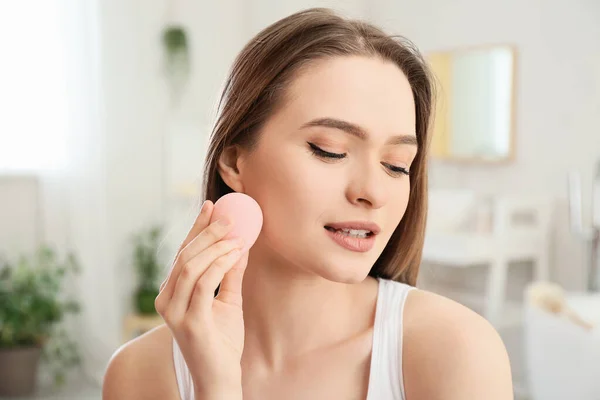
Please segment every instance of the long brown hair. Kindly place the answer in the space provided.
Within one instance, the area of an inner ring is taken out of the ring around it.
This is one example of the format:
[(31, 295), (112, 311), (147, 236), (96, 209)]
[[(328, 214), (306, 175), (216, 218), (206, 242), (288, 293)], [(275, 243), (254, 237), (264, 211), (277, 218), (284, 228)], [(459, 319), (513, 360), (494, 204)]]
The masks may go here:
[(382, 253), (368, 274), (415, 285), (421, 260), (426, 222), (427, 200), (427, 179), (426, 158), (433, 97), (433, 82), (429, 71), (420, 53), (410, 41), (400, 36), (390, 36), (378, 28), (363, 21), (344, 18), (325, 8), (311, 8), (288, 16), (267, 27), (250, 40), (234, 61), (218, 104), (217, 116), (210, 140), (204, 171), (203, 197), (214, 202), (224, 195), (232, 191), (223, 181), (218, 171), (218, 161), (224, 149), (233, 144), (244, 146), (250, 150), (256, 145), (261, 128), (270, 116), (285, 104), (285, 93), (295, 75), (313, 62), (331, 57), (357, 55), (377, 58), (395, 63), (404, 73), (411, 85), (416, 111), (416, 134), (418, 141), (418, 152), (410, 169), (410, 196), (405, 214)]

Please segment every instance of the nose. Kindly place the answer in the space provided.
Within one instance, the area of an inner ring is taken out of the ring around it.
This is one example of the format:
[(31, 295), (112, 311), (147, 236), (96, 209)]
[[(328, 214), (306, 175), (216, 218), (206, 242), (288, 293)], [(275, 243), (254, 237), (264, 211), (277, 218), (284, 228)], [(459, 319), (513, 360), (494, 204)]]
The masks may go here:
[(388, 190), (388, 185), (385, 181), (387, 175), (381, 169), (379, 163), (373, 163), (376, 165), (367, 167), (363, 164), (353, 172), (346, 192), (346, 196), (349, 202), (354, 205), (375, 209), (381, 208), (388, 200), (389, 195)]

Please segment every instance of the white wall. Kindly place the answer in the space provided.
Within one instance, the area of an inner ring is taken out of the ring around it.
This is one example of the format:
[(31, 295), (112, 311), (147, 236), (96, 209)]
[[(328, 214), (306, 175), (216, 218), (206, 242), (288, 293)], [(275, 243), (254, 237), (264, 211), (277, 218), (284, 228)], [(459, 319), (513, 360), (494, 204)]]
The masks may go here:
[(365, 0), (295, 0), (285, 1), (263, 0), (250, 0), (248, 3), (248, 13), (246, 21), (248, 29), (246, 33), (246, 41), (259, 31), (277, 20), (300, 10), (313, 7), (326, 7), (331, 8), (345, 16), (358, 18), (366, 16), (369, 1)]
[[(403, 34), (415, 42), (423, 52), (482, 44), (505, 43), (515, 44), (518, 52), (516, 130), (516, 160), (508, 165), (480, 166), (433, 162), (430, 170), (432, 186), (447, 188), (469, 188), (491, 193), (522, 193), (535, 192), (557, 197), (559, 202), (553, 277), (569, 288), (584, 288), (581, 245), (569, 235), (566, 211), (566, 172), (571, 169), (579, 169), (583, 174), (583, 183), (591, 182), (593, 165), (600, 157), (600, 3), (592, 0), (562, 1), (520, 1), (438, 0), (406, 1), (376, 0), (370, 3), (369, 16), (372, 21), (395, 33)], [(589, 184), (583, 192), (587, 202), (590, 192)], [(589, 200), (584, 206), (589, 214)]]

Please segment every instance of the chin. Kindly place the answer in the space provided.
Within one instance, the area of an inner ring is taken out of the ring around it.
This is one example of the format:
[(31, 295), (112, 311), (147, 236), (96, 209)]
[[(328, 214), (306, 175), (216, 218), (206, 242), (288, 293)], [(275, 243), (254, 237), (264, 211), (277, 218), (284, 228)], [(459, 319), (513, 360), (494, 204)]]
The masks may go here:
[(325, 279), (335, 282), (341, 283), (352, 284), (361, 283), (366, 279), (371, 268), (372, 264), (365, 264), (365, 260), (354, 260), (350, 261), (341, 259), (339, 260), (330, 259), (325, 261), (319, 266), (316, 272)]

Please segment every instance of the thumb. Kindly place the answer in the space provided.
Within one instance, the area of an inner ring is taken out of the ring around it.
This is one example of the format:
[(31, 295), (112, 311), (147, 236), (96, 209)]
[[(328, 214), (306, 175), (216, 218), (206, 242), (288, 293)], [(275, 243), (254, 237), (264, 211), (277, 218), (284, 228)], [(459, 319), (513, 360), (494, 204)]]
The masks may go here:
[(225, 275), (221, 283), (216, 299), (220, 300), (226, 303), (238, 305), (241, 307), (242, 301), (242, 284), (245, 271), (247, 266), (249, 253), (247, 250), (229, 271)]

